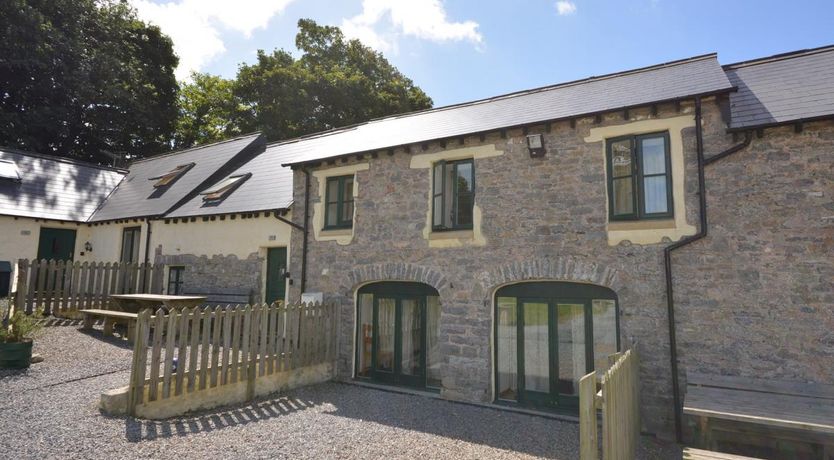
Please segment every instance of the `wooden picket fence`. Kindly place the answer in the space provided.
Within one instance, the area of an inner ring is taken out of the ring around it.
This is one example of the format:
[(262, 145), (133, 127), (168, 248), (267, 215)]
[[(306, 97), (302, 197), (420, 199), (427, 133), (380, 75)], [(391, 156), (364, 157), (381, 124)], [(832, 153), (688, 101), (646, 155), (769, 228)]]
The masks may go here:
[(145, 293), (162, 293), (163, 279), (163, 265), (159, 264), (118, 263), (57, 261), (53, 260), (19, 260), (17, 266), (16, 275), (15, 311), (23, 311), (29, 314), (40, 312), (48, 315), (92, 308), (105, 309), (109, 308), (111, 294)]
[[(635, 458), (640, 432), (639, 403), (639, 358), (635, 344), (632, 349), (609, 356), (610, 368), (599, 378), (595, 371), (586, 375), (579, 382), (580, 412), (580, 460), (597, 460), (599, 456), (598, 423), (597, 410), (602, 409), (602, 451), (604, 460), (631, 460)], [(600, 388), (597, 392), (598, 382)]]
[(336, 356), (336, 307), (334, 303), (297, 304), (284, 305), (281, 301), (271, 305), (199, 307), (175, 311), (168, 315), (161, 310), (152, 315), (150, 309), (139, 312), (128, 395), (128, 414), (136, 415), (135, 406), (148, 402), (183, 396), (245, 381), (247, 386), (246, 399), (253, 399), (257, 379), (310, 366), (334, 361)]

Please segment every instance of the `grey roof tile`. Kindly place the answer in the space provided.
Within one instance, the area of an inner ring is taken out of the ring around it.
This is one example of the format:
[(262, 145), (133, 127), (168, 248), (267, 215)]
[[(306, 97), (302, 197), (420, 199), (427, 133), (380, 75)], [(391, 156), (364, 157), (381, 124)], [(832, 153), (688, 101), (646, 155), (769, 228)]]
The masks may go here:
[(731, 94), (731, 129), (746, 129), (785, 123), (834, 115), (834, 46), (830, 46), (811, 50), (806, 50), (724, 66), (731, 83), (738, 87), (738, 91)]
[[(213, 177), (227, 172), (223, 169), (230, 169), (237, 166), (262, 150), (265, 143), (264, 137), (256, 133), (216, 143), (139, 160), (130, 165), (129, 173), (91, 218), (90, 221), (99, 221), (133, 217), (158, 216), (163, 215), (200, 188), (208, 185), (206, 181), (214, 182)], [(178, 166), (194, 162), (194, 166), (163, 190), (154, 188), (155, 181), (150, 179), (169, 172)]]
[(265, 151), (239, 168), (219, 179), (211, 186), (229, 177), (252, 173), (249, 178), (222, 200), (217, 203), (206, 203), (201, 195), (197, 195), (186, 203), (169, 213), (165, 217), (176, 217), (197, 216), (228, 213), (288, 209), (292, 202), (293, 182), (293, 174), (290, 168), (281, 165), (289, 159), (277, 146), (269, 145)]
[(0, 179), (0, 214), (69, 221), (84, 221), (108, 195), (124, 176), (125, 171), (55, 157), (51, 157), (0, 147), (0, 160), (15, 162), (22, 181), (16, 182)]
[(284, 142), (278, 147), (287, 159), (286, 164), (300, 163), (349, 154), (376, 150), (545, 121), (562, 119), (689, 97), (732, 90), (732, 86), (713, 53), (712, 54), (635, 70), (511, 94), (490, 99), (375, 120), (362, 124)]

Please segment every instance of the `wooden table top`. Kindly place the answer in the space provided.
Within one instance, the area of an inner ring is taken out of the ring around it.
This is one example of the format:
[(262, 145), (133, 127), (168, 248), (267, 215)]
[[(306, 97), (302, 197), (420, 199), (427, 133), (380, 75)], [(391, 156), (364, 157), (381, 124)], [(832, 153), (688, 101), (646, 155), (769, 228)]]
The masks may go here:
[(151, 294), (114, 294), (109, 296), (115, 299), (132, 300), (153, 301), (162, 303), (172, 301), (204, 301), (208, 298), (204, 296), (185, 296), (173, 295)]

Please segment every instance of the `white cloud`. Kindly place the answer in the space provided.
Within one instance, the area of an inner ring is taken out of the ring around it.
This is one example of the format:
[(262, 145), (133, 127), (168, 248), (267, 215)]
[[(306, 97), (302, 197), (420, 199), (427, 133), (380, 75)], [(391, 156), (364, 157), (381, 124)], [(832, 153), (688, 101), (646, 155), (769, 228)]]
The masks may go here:
[(559, 15), (568, 15), (572, 14), (576, 12), (576, 6), (573, 2), (566, 0), (561, 0), (556, 2), (556, 8)]
[(132, 5), (137, 9), (140, 18), (156, 25), (173, 40), (175, 51), (181, 60), (175, 72), (176, 77), (181, 80), (186, 79), (192, 71), (199, 71), (208, 63), (226, 50), (221, 35), (221, 27), (237, 32), (248, 38), (257, 28), (265, 28), (272, 17), (283, 11), (286, 6), (294, 0), (177, 0), (164, 3), (155, 3), (149, 0), (131, 0)]
[(363, 0), (361, 13), (351, 18), (343, 20), (341, 27), (346, 36), (358, 39), (368, 46), (381, 51), (397, 51), (397, 38), (401, 35), (409, 36), (441, 43), (451, 41), (468, 41), (477, 45), (483, 43), (483, 38), (478, 30), (479, 24), (473, 21), (449, 22), (441, 0)]

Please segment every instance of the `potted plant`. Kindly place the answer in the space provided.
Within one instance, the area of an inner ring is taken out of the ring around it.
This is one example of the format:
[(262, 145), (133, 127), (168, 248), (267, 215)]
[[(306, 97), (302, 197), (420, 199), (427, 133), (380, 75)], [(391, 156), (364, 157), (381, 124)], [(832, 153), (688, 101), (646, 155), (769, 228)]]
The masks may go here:
[(35, 318), (26, 315), (22, 312), (16, 312), (9, 320), (8, 327), (0, 327), (0, 368), (11, 369), (21, 369), (28, 368), (31, 362), (32, 356), (32, 337), (36, 331), (40, 329), (41, 325)]

